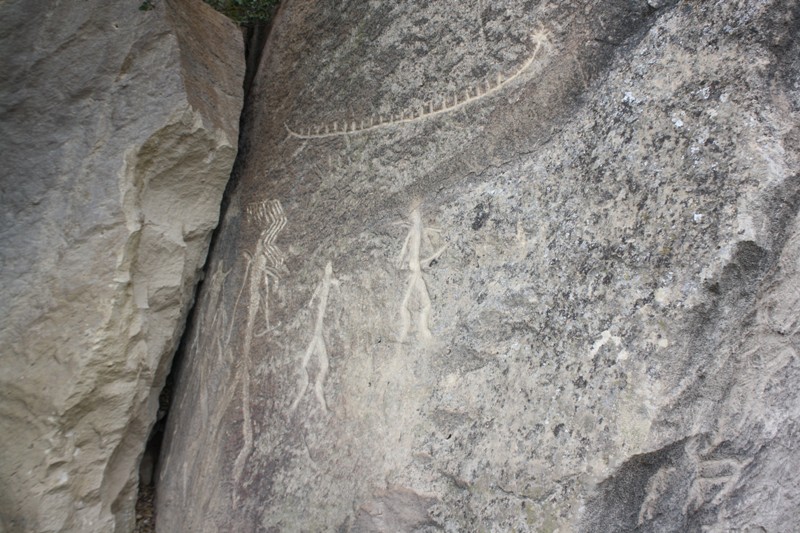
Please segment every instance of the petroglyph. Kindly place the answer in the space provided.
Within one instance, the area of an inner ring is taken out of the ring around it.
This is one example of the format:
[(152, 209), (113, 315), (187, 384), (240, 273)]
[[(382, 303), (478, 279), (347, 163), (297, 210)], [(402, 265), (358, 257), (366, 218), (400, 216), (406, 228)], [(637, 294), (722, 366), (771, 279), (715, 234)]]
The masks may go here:
[(238, 487), (246, 463), (253, 449), (253, 433), (250, 406), (250, 376), (248, 370), (242, 373), (242, 414), (243, 418), (242, 423), (243, 443), (234, 464), (234, 485)]
[(267, 270), (276, 278), (283, 269), (284, 258), (282, 253), (274, 244), (278, 234), (285, 226), (287, 221), (280, 201), (276, 199), (257, 203), (249, 206), (244, 210), (251, 223), (263, 227), (256, 251), (256, 255), (263, 254)]
[(279, 278), (279, 274), (285, 270), (283, 254), (274, 244), (278, 234), (285, 226), (287, 221), (281, 204), (277, 199), (249, 206), (245, 211), (251, 221), (263, 227), (253, 255), (245, 254), (248, 264), (246, 271), (246, 279), (249, 289), (248, 316), (245, 331), (245, 345), (244, 353), (248, 356), (258, 312), (262, 312), (266, 331), (269, 329), (269, 309), (268, 305), (269, 285), (270, 278), (277, 282)]
[(221, 312), (222, 318), (220, 324), (224, 325), (226, 321), (226, 315), (224, 306), (220, 306), (220, 299), (224, 289), (225, 282), (231, 271), (230, 269), (226, 271), (221, 268), (216, 268), (209, 281), (209, 299), (206, 308), (208, 312), (214, 311), (211, 321), (207, 328), (213, 329), (218, 322)]
[(497, 73), (493, 79), (485, 80), (471, 87), (427, 101), (418, 108), (385, 115), (381, 114), (371, 116), (366, 119), (335, 121), (333, 123), (298, 129), (291, 128), (288, 124), (284, 125), (290, 137), (305, 140), (326, 138), (365, 133), (394, 126), (411, 124), (456, 111), (501, 91), (525, 73), (540, 56), (542, 49), (550, 44), (550, 33), (544, 29), (540, 29), (531, 35), (533, 50), (529, 58), (514, 71), (508, 75)]
[(312, 356), (316, 354), (318, 359), (319, 367), (315, 380), (314, 393), (323, 411), (327, 412), (327, 404), (324, 394), (324, 385), (329, 369), (329, 361), (323, 334), (324, 317), (331, 285), (337, 285), (338, 281), (332, 277), (332, 265), (329, 260), (326, 265), (322, 282), (317, 287), (308, 305), (313, 305), (314, 301), (318, 299), (317, 312), (313, 335), (302, 359), (297, 394), (290, 408), (290, 413), (294, 412), (308, 389), (310, 378), (308, 371), (308, 365)]
[[(279, 200), (271, 200), (248, 206), (245, 211), (250, 222), (262, 228), (253, 256), (245, 253), (247, 264), (245, 271), (245, 281), (249, 289), (249, 297), (247, 311), (247, 321), (245, 325), (243, 350), (241, 362), (237, 369), (241, 380), (242, 400), (242, 423), (243, 443), (234, 464), (234, 483), (238, 486), (246, 463), (253, 449), (253, 431), (250, 413), (250, 382), (252, 341), (254, 336), (260, 336), (254, 332), (259, 312), (263, 315), (265, 327), (264, 332), (269, 331), (269, 280), (278, 281), (280, 273), (285, 270), (283, 253), (274, 245), (279, 232), (285, 227), (287, 220)], [(234, 308), (234, 314), (243, 290), (242, 286)]]
[(684, 514), (690, 511), (695, 511), (708, 503), (719, 505), (723, 500), (727, 500), (730, 494), (735, 488), (740, 479), (742, 470), (753, 459), (743, 462), (733, 457), (714, 457), (717, 451), (717, 447), (712, 445), (700, 452), (698, 443), (692, 443), (686, 446), (687, 455), (696, 463), (695, 478), (689, 491), (689, 498), (683, 510)]
[(410, 272), (407, 287), (400, 305), (401, 328), (398, 337), (398, 342), (402, 344), (411, 330), (412, 322), (412, 299), (415, 295), (419, 306), (416, 328), (419, 336), (425, 340), (430, 340), (432, 336), (428, 325), (432, 307), (430, 296), (423, 276), (424, 264), (428, 264), (442, 254), (446, 247), (445, 245), (425, 259), (420, 259), (424, 243), (429, 250), (434, 249), (429, 236), (437, 230), (424, 228), (420, 211), (418, 206), (411, 211), (410, 218), (410, 228), (400, 254), (400, 265), (406, 264)]

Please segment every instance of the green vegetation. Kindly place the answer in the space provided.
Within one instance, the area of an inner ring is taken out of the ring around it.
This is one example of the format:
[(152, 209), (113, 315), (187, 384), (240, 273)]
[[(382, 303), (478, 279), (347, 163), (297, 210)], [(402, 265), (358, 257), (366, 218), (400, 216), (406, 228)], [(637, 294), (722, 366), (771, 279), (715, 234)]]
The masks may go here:
[(269, 21), (279, 0), (204, 0), (210, 5), (230, 18), (241, 24), (246, 24), (264, 22)]

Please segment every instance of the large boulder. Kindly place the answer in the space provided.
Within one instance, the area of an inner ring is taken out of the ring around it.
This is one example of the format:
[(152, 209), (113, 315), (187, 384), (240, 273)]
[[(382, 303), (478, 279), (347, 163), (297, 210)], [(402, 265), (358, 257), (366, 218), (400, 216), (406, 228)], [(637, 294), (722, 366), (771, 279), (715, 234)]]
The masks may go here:
[(800, 341), (800, 40), (800, 3), (772, 0), (726, 2), (599, 0), (576, 1), (413, 1), (286, 2), (275, 23), (253, 90), (242, 141), (249, 147), (221, 227), (188, 337), (167, 427), (157, 490), (158, 524), (161, 531), (799, 531)]
[(156, 416), (158, 396), (171, 363), (218, 218), (220, 201), (236, 155), (244, 62), (242, 35), (236, 26), (198, 0), (171, 0), (152, 2), (93, 0), (70, 2), (11, 0), (0, 3), (0, 158), (0, 260), (2, 265), (0, 342), (0, 531), (131, 531), (139, 460)]

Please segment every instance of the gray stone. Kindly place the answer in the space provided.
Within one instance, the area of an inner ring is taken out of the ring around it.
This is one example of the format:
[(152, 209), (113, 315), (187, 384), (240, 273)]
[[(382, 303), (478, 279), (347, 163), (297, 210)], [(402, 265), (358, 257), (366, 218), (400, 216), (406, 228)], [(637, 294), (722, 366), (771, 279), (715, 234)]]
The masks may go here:
[(0, 3), (0, 154), (0, 262), (2, 271), (0, 325), (0, 509), (4, 531), (68, 532), (132, 531), (138, 463), (158, 407), (158, 397), (181, 333), (219, 211), (220, 200), (236, 154), (244, 63), (242, 39), (238, 28), (198, 0), (157, 1), (153, 10), (139, 11), (140, 2), (130, 0), (65, 2), (11, 0)]
[(799, 4), (795, 2), (660, 2), (660, 10), (644, 0), (564, 2), (514, 0), (443, 2), (286, 2), (277, 19), (257, 77), (243, 132), (248, 150), (219, 233), (182, 360), (158, 478), (158, 525), (162, 531), (789, 531), (800, 529), (799, 431), (800, 253)]

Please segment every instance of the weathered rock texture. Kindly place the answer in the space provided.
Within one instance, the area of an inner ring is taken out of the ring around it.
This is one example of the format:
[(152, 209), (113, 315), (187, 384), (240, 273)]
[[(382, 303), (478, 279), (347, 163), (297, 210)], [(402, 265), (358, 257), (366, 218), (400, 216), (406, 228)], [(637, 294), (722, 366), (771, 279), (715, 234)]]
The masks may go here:
[(306, 2), (287, 0), (275, 24), (255, 86), (245, 134), (249, 145), (200, 296), (170, 415), (157, 495), (161, 531), (790, 531), (800, 529), (800, 419), (800, 264), (799, 2), (753, 1), (385, 1)]
[(65, 2), (13, 0), (0, 4), (0, 65), (0, 153), (3, 161), (0, 182), (0, 260), (2, 264), (0, 338), (0, 531), (131, 531), (136, 490), (138, 461), (155, 418), (159, 391), (169, 367), (218, 216), (220, 200), (236, 153), (244, 61), (240, 30), (198, 0), (158, 1), (153, 11), (139, 11), (140, 2), (130, 0)]

